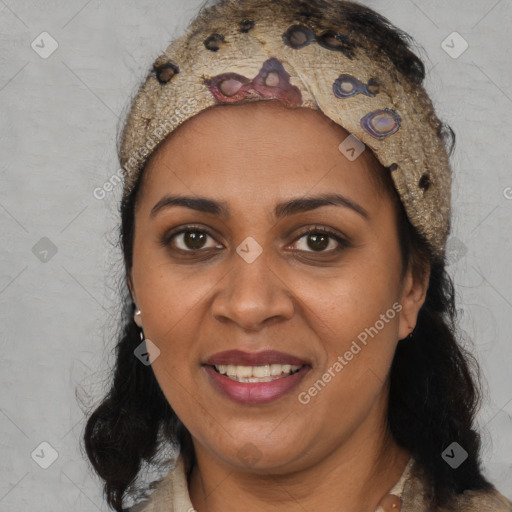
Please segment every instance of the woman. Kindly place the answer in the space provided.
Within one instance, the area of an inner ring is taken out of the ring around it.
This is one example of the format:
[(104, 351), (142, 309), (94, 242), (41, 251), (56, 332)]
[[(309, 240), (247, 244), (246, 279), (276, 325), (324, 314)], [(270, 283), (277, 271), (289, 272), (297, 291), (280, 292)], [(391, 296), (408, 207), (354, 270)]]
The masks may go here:
[[(450, 227), (450, 164), (454, 133), (438, 119), (422, 85), (424, 66), (410, 50), (407, 36), (374, 11), (351, 2), (278, 0), (224, 0), (200, 12), (184, 36), (173, 42), (154, 64), (154, 68), (137, 94), (123, 131), (119, 152), (125, 174), (121, 232), (127, 283), (126, 310), (112, 389), (88, 420), (84, 437), (88, 457), (104, 482), (108, 505), (121, 512), (127, 497), (145, 498), (130, 511), (308, 510), (379, 511), (511, 511), (512, 504), (482, 476), (479, 457), (480, 437), (472, 424), (479, 399), (476, 362), (456, 342), (453, 287), (445, 268), (445, 247)], [(135, 484), (143, 463), (157, 464), (169, 474), (148, 489)], [(178, 451), (176, 463), (162, 459), (165, 447)]]

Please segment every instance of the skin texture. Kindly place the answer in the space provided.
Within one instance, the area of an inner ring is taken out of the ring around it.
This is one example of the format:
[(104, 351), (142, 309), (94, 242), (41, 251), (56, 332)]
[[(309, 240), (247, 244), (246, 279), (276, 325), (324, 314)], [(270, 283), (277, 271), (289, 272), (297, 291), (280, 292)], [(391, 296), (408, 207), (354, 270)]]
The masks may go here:
[[(397, 342), (411, 332), (426, 294), (428, 277), (417, 283), (409, 270), (402, 281), (395, 208), (390, 197), (378, 190), (370, 174), (377, 161), (368, 148), (352, 163), (337, 149), (348, 133), (317, 110), (286, 108), (275, 100), (232, 106), (219, 106), (203, 111), (176, 130), (150, 157), (135, 211), (134, 259), (129, 284), (146, 337), (162, 351), (151, 366), (169, 403), (191, 433), (198, 461), (188, 482), (192, 501), (198, 511), (318, 510), (372, 511), (401, 475), (409, 456), (386, 432), (388, 375)], [(231, 349), (258, 352), (268, 349), (280, 350), (309, 361), (311, 368), (297, 389), (273, 402), (255, 405), (238, 404), (221, 395), (211, 384), (201, 362), (214, 353)], [(365, 329), (370, 327), (398, 301), (402, 308), (307, 405), (299, 402), (297, 394), (310, 388)], [(288, 199), (334, 192), (344, 195), (368, 211), (368, 220), (350, 208), (331, 205), (277, 219), (273, 218), (274, 204)], [(232, 214), (227, 219), (181, 206), (165, 207), (151, 219), (150, 210), (165, 194), (203, 196), (225, 202)], [(174, 228), (195, 224), (211, 233), (194, 256), (182, 233), (163, 246), (159, 241)], [(323, 246), (302, 232), (317, 227), (331, 228), (349, 243), (346, 248), (330, 237)], [(235, 250), (248, 235), (254, 238), (264, 251), (249, 265)], [(250, 466), (237, 455), (249, 442), (257, 448), (260, 458)]]

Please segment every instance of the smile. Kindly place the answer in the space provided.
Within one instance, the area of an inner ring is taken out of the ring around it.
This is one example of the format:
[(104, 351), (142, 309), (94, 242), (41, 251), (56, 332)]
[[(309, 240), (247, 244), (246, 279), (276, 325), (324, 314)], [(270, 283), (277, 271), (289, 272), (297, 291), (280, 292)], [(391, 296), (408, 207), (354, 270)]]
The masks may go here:
[[(308, 363), (301, 366), (286, 364), (269, 364), (261, 366), (256, 366), (220, 365), (202, 365), (213, 388), (223, 396), (237, 403), (252, 405), (270, 403), (288, 395), (292, 390), (296, 388), (310, 369)], [(261, 373), (264, 376), (258, 377)], [(221, 373), (221, 369), (226, 373)]]
[(223, 365), (223, 364), (213, 366), (216, 371), (232, 380), (239, 382), (253, 383), (260, 382), (268, 382), (292, 375), (300, 370), (301, 366), (288, 364), (268, 364), (260, 366)]

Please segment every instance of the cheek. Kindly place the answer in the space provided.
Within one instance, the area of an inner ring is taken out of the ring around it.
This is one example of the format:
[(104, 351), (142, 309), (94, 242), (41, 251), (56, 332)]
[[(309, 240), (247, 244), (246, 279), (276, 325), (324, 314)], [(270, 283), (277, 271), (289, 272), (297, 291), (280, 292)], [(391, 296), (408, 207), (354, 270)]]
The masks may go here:
[(173, 333), (182, 330), (194, 315), (202, 300), (215, 282), (211, 273), (203, 272), (201, 278), (197, 278), (197, 272), (193, 267), (173, 264), (163, 248), (155, 248), (154, 241), (141, 238), (134, 248), (132, 276), (139, 306), (142, 312), (142, 318), (145, 334), (156, 343), (164, 344), (165, 340), (173, 337)]
[(383, 265), (376, 263), (371, 264), (361, 258), (359, 265), (351, 265), (337, 271), (337, 275), (326, 281), (306, 282), (302, 289), (302, 299), (309, 318), (311, 328), (318, 337), (319, 350), (322, 354), (316, 379), (329, 382), (329, 400), (345, 397), (349, 401), (356, 393), (361, 399), (366, 392), (368, 399), (378, 393), (386, 379), (394, 354), (398, 338), (399, 316), (401, 306), (398, 300), (398, 277)]
[(315, 417), (322, 418), (326, 425), (356, 425), (360, 423), (384, 391), (397, 343), (399, 304), (385, 286), (380, 288), (374, 285), (371, 293), (360, 288), (361, 280), (355, 278), (355, 285), (348, 279), (336, 285), (336, 294), (328, 301), (320, 302), (311, 300), (309, 304), (316, 303), (316, 308), (311, 307), (311, 318), (313, 329), (320, 337), (317, 350), (323, 354), (318, 368), (311, 375), (298, 392), (299, 402)]
[[(312, 318), (317, 318), (317, 323), (322, 326), (326, 338), (344, 340), (355, 337), (366, 328), (374, 325), (379, 319), (381, 314), (385, 314), (399, 298), (399, 287), (398, 274), (388, 266), (377, 261), (372, 262), (370, 258), (357, 256), (357, 262), (353, 264), (348, 264), (337, 269), (328, 278), (316, 279), (305, 277), (300, 289), (301, 299), (312, 314)], [(386, 325), (397, 323), (396, 307), (387, 315), (392, 317)]]

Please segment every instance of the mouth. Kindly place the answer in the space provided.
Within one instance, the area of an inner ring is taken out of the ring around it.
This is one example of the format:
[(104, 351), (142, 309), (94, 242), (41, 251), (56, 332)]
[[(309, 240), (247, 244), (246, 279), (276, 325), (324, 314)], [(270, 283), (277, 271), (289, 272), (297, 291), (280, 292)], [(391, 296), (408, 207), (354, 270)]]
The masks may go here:
[(224, 364), (210, 365), (216, 372), (236, 382), (249, 383), (269, 382), (290, 376), (300, 371), (305, 365), (298, 365), (274, 363), (257, 366), (228, 365)]
[(239, 350), (228, 350), (211, 355), (206, 360), (202, 361), (201, 365), (209, 378), (209, 383), (224, 396), (237, 403), (250, 404), (263, 404), (275, 401), (288, 394), (296, 388), (311, 368), (311, 363), (295, 355), (273, 350), (266, 350), (258, 352), (247, 352)]

